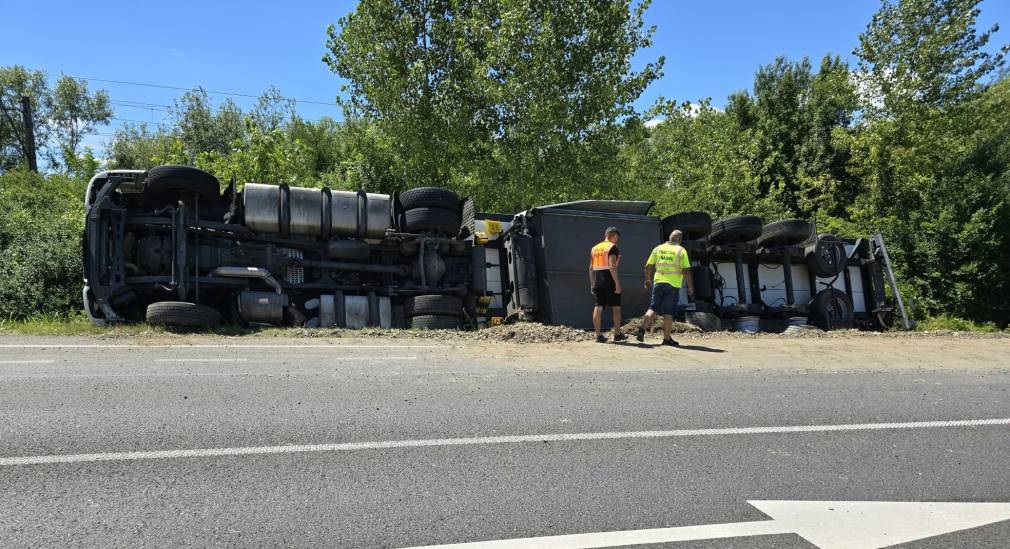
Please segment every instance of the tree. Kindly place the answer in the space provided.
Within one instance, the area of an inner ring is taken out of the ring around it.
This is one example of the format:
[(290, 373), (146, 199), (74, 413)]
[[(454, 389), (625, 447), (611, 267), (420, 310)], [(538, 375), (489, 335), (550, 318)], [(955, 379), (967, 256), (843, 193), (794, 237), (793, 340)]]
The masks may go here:
[(780, 200), (790, 214), (808, 218), (817, 210), (823, 191), (840, 188), (850, 179), (844, 170), (847, 157), (844, 135), (852, 121), (857, 102), (854, 88), (849, 78), (848, 65), (836, 56), (826, 55), (821, 62), (819, 70), (815, 75), (806, 57), (796, 63), (779, 56), (772, 64), (760, 67), (755, 76), (753, 97), (746, 91), (734, 93), (729, 99), (727, 110), (741, 128), (748, 131), (755, 142), (751, 153), (752, 169), (758, 180), (758, 195)]
[(50, 169), (69, 169), (78, 162), (78, 155), (81, 141), (85, 135), (93, 132), (97, 126), (107, 124), (113, 113), (109, 105), (108, 96), (104, 90), (89, 93), (87, 81), (63, 75), (57, 80), (55, 88), (49, 87), (45, 73), (41, 71), (33, 71), (20, 66), (0, 67), (0, 151), (0, 169), (7, 170), (19, 165), (25, 157), (23, 138), (25, 134), (20, 111), (20, 96), (27, 96), (32, 107), (34, 131), (38, 151)]
[[(92, 133), (99, 124), (107, 124), (113, 113), (109, 103), (108, 94), (103, 90), (98, 90), (93, 94), (89, 93), (87, 81), (63, 75), (58, 81), (49, 99), (48, 114), (52, 137), (55, 141), (63, 161), (63, 165), (68, 168), (76, 161), (81, 141), (85, 135)], [(56, 164), (50, 159), (51, 164)]]
[(980, 91), (979, 85), (985, 77), (1002, 66), (1010, 45), (1004, 45), (993, 54), (983, 50), (999, 27), (995, 25), (980, 34), (976, 29), (980, 0), (901, 0), (896, 3), (891, 0), (882, 0), (881, 8), (873, 17), (865, 32), (860, 35), (860, 46), (853, 52), (859, 59), (859, 67), (868, 114), (875, 116), (894, 116), (919, 108), (946, 108), (968, 99)]
[(592, 195), (612, 184), (625, 118), (634, 115), (633, 103), (660, 74), (663, 58), (635, 72), (629, 66), (635, 52), (650, 44), (653, 29), (644, 29), (643, 16), (648, 0), (632, 6), (630, 1), (517, 0), (506, 2), (462, 2), (451, 0), (367, 0), (329, 29), (325, 61), (335, 73), (347, 80), (344, 104), (352, 115), (373, 121), (396, 145), (401, 180), (419, 184), (479, 185), (502, 209), (518, 209), (533, 202), (568, 196), (575, 187)]

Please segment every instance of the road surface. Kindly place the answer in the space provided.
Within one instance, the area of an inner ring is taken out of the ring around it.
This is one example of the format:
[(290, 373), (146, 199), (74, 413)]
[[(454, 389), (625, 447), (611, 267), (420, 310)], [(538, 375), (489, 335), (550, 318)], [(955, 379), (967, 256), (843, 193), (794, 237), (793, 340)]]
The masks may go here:
[[(402, 547), (579, 534), (745, 523), (738, 537), (652, 544), (641, 547), (829, 547), (786, 529), (785, 533), (746, 533), (772, 517), (753, 502), (1010, 502), (1010, 340), (930, 339), (704, 339), (680, 349), (578, 343), (557, 345), (451, 343), (419, 339), (176, 338), (165, 340), (0, 337), (0, 518), (0, 547), (282, 546), (289, 547)], [(910, 542), (900, 547), (1007, 547), (1010, 521), (993, 519), (985, 524)], [(930, 519), (903, 525), (926, 528)], [(559, 537), (541, 546), (559, 548)]]

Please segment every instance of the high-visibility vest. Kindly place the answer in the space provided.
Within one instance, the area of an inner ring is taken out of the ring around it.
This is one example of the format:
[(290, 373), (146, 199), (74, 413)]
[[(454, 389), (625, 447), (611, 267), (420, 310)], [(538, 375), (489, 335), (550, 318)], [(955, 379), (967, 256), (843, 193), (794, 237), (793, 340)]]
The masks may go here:
[(686, 252), (684, 248), (678, 245), (668, 243), (664, 243), (656, 247), (650, 256), (650, 260), (654, 260), (655, 269), (654, 282), (658, 283), (663, 282), (678, 287), (682, 282), (683, 272), (687, 269), (682, 266)]
[(594, 246), (591, 250), (591, 262), (592, 270), (609, 270), (610, 266), (609, 259), (610, 251), (615, 244), (606, 240)]

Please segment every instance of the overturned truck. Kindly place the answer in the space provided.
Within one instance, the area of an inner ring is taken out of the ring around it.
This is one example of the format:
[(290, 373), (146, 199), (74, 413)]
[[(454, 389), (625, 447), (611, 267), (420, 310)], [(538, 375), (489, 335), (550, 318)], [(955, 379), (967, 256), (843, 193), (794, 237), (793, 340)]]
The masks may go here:
[(190, 326), (213, 326), (223, 321), (232, 323), (360, 328), (368, 326), (454, 329), (477, 324), (476, 297), (483, 294), (484, 266), (472, 258), (484, 251), (474, 247), (461, 218), (473, 216), (473, 202), (441, 188), (420, 188), (393, 195), (248, 183), (239, 191), (233, 181), (222, 194), (217, 178), (191, 167), (166, 165), (148, 170), (115, 170), (96, 174), (87, 187), (84, 243), (85, 313), (96, 323), (146, 320), (151, 323)]
[(642, 314), (648, 303), (641, 267), (650, 250), (675, 228), (683, 230), (693, 264), (697, 296), (683, 307), (683, 317), (707, 330), (728, 328), (777, 330), (812, 323), (824, 329), (847, 327), (882, 329), (890, 324), (892, 298), (885, 296), (885, 276), (896, 294), (883, 241), (879, 237), (848, 241), (820, 234), (807, 222), (792, 220), (765, 225), (751, 215), (712, 222), (705, 214), (690, 212), (662, 219), (649, 214), (650, 202), (585, 201), (534, 208), (514, 215), (478, 213), (474, 201), (441, 188), (421, 187), (390, 195), (252, 183), (222, 187), (214, 176), (189, 166), (165, 165), (147, 170), (115, 170), (98, 173), (87, 186), (84, 240), (84, 307), (94, 323), (135, 322), (198, 327), (230, 324), (360, 328), (369, 326), (432, 329), (471, 329), (521, 318), (588, 328), (587, 253), (610, 224), (621, 228), (622, 275), (626, 316)]

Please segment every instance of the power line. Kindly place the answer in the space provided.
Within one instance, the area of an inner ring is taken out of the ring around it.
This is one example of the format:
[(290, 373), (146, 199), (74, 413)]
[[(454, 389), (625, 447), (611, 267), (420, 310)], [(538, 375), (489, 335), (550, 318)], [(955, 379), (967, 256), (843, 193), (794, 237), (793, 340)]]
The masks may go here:
[[(128, 85), (157, 88), (185, 91), (191, 91), (199, 87), (185, 87), (160, 84), (127, 81), (81, 77), (70, 75), (66, 75), (75, 79), (85, 81), (90, 81)], [(211, 90), (200, 87), (205, 93), (213, 94), (258, 99), (262, 96), (235, 92), (230, 92)], [(309, 100), (287, 97), (283, 97), (283, 99), (293, 100), (299, 103), (337, 107), (338, 105), (334, 102), (326, 102)]]
[(124, 122), (138, 123), (145, 124), (159, 124), (164, 123), (161, 121), (147, 120), (125, 119), (127, 118), (110, 117), (111, 120), (114, 120)]
[(171, 106), (167, 105), (162, 105), (129, 101), (115, 100), (110, 99), (108, 103), (121, 107), (135, 108), (145, 110), (167, 112), (171, 110)]

